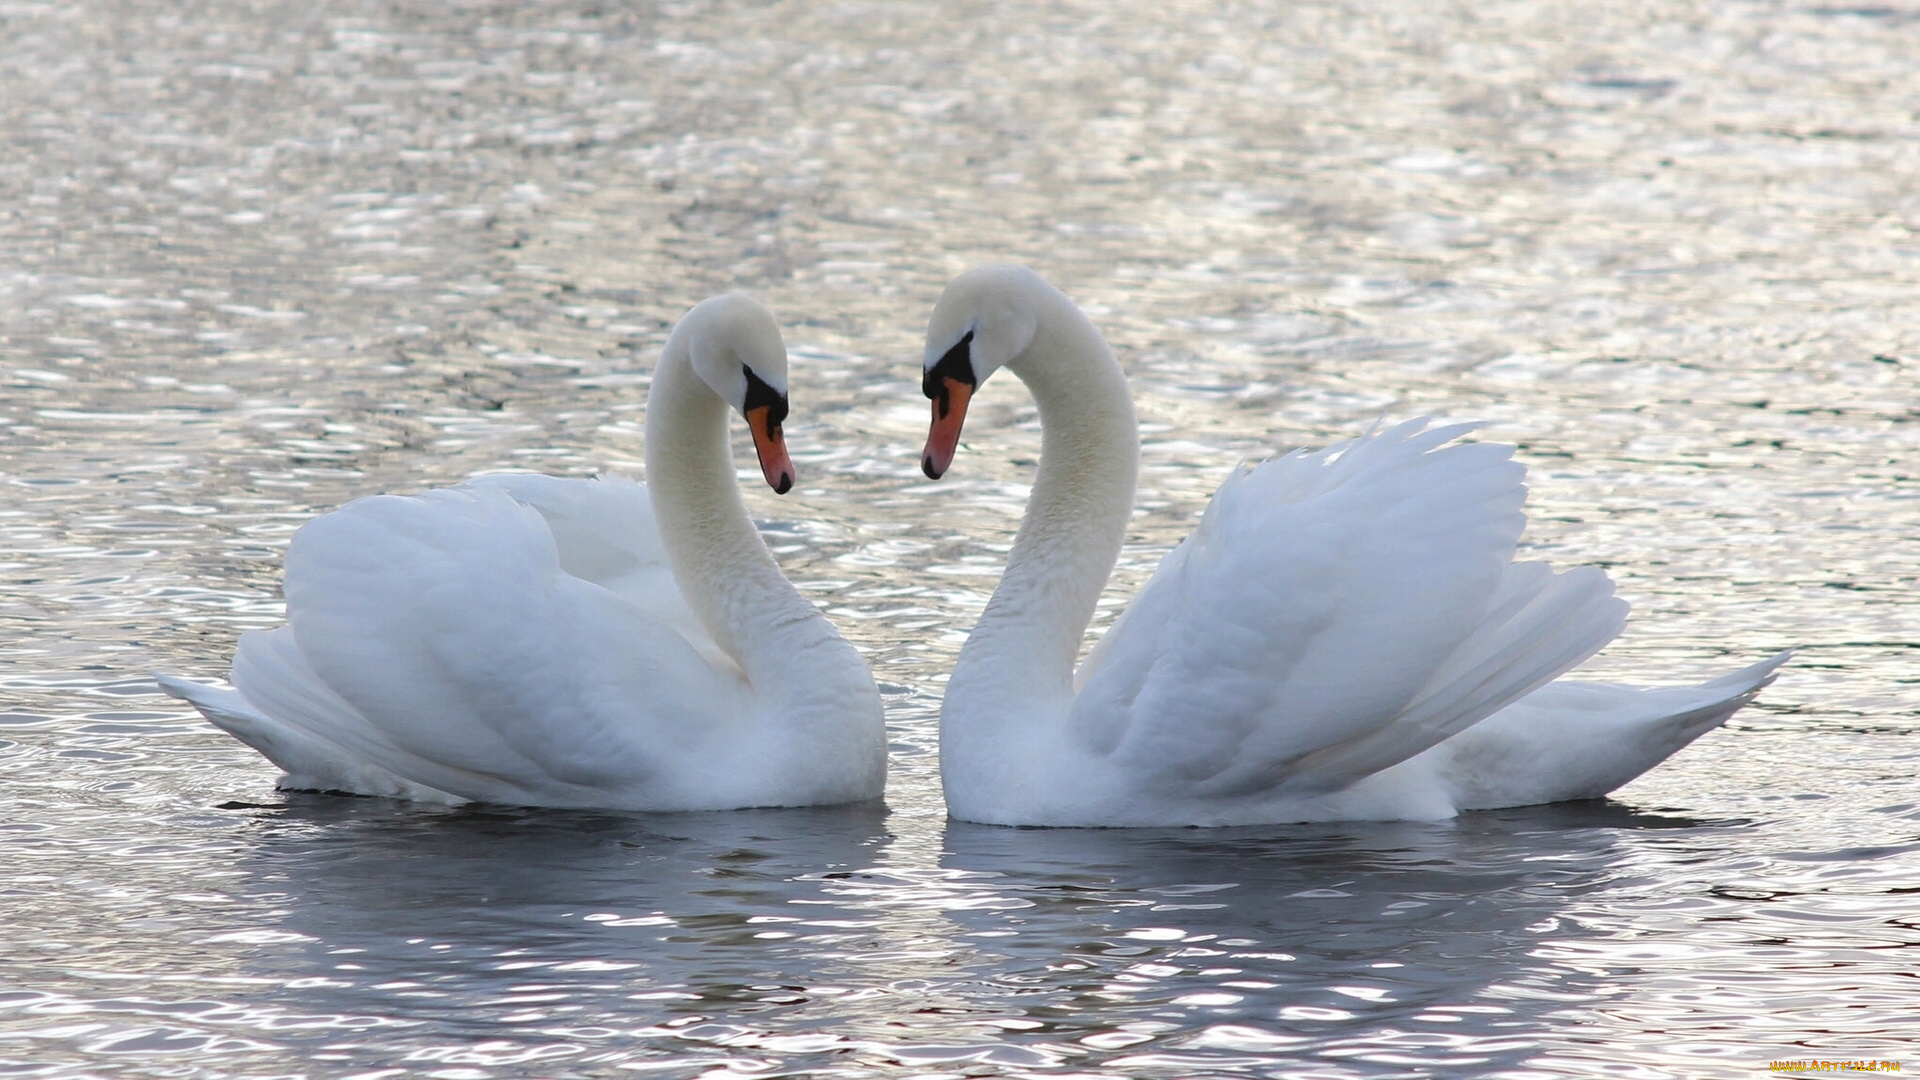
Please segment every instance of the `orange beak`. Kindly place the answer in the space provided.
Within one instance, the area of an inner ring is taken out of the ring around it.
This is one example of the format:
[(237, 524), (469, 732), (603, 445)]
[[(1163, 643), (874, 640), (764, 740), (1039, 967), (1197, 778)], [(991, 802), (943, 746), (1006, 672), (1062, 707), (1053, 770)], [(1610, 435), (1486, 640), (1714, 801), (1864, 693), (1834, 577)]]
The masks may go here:
[(768, 484), (778, 494), (785, 495), (792, 487), (797, 473), (788, 454), (780, 424), (771, 420), (771, 407), (761, 406), (744, 411), (763, 474)]
[(950, 466), (957, 449), (968, 405), (975, 388), (971, 383), (949, 377), (941, 377), (938, 392), (932, 397), (932, 420), (922, 462), (923, 471), (930, 479), (939, 479)]

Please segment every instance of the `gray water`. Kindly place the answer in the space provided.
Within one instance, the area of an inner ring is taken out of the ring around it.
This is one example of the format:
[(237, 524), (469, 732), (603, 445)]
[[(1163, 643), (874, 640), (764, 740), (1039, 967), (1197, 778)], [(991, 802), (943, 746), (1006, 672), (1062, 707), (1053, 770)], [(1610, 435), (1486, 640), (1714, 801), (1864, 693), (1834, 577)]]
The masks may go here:
[[(508, 1076), (1753, 1077), (1775, 1060), (1902, 1059), (1920, 1069), (1920, 690), (1920, 400), (1920, 8), (1769, 3), (660, 3), (137, 3), (0, 2), (0, 574), (0, 1076)], [(947, 481), (920, 478), (919, 334), (945, 280), (989, 259), (1033, 263), (1087, 307), (1132, 374), (1146, 440), (1140, 512), (1097, 628), (1184, 532), (1235, 461), (1354, 434), (1384, 415), (1487, 419), (1532, 469), (1530, 554), (1609, 568), (1636, 613), (1590, 674), (1652, 682), (1696, 679), (1798, 647), (1761, 702), (1606, 802), (1477, 814), (1444, 823), (1147, 831), (1003, 830), (946, 822), (933, 752), (942, 678), (997, 577), (1039, 448), (1035, 411), (1014, 379), (989, 384)], [(780, 314), (793, 355), (795, 493), (748, 493), (785, 568), (871, 657), (888, 699), (894, 767), (885, 806), (672, 816), (443, 808), (273, 791), (274, 769), (155, 690), (149, 671), (220, 676), (240, 631), (279, 621), (279, 555), (298, 524), (355, 496), (448, 484), (490, 469), (639, 472), (647, 372), (673, 318), (725, 288), (749, 288)]]

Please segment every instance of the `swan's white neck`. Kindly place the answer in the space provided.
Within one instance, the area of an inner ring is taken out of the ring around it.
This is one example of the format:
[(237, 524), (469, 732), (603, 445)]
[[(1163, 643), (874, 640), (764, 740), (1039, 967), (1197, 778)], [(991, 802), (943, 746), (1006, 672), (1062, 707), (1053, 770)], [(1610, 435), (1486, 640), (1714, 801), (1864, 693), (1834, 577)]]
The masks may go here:
[(1138, 470), (1138, 427), (1124, 373), (1096, 329), (1070, 300), (1050, 290), (1039, 301), (1039, 317), (1031, 344), (1006, 365), (1029, 387), (1041, 417), (1044, 441), (1035, 483), (1002, 580), (963, 649), (949, 682), (943, 714), (943, 736), (959, 721), (967, 740), (993, 739), (993, 733), (978, 728), (1032, 723), (1034, 708), (1057, 709), (1072, 701), (1074, 665), (1098, 599), (1117, 558), (1131, 512)]
[(728, 435), (728, 405), (693, 371), (689, 341), (700, 329), (688, 318), (669, 339), (653, 378), (647, 409), (645, 441), (649, 493), (675, 580), (692, 609), (721, 649), (737, 660), (755, 687), (767, 687), (776, 666), (791, 667), (793, 651), (816, 643), (821, 636), (817, 610), (796, 591), (779, 569), (748, 515), (734, 470)]

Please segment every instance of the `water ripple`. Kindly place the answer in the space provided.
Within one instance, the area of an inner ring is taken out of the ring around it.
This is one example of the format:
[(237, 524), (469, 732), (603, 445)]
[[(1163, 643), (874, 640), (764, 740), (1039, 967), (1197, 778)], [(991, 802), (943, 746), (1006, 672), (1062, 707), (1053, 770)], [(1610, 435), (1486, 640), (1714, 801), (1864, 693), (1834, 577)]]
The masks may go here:
[[(0, 302), (0, 901), (6, 913), (0, 1068), (19, 1076), (419, 1075), (464, 1080), (512, 1076), (1676, 1076), (1747, 1075), (1775, 1058), (1898, 1058), (1913, 1029), (1916, 675), (1920, 425), (1910, 392), (1920, 353), (1909, 16), (1891, 8), (1245, 5), (956, 6), (550, 5), (528, 10), (217, 3), (192, 10), (90, 0), (5, 8)], [(1132, 377), (1145, 434), (1139, 504), (1098, 631), (1240, 460), (1347, 436), (1383, 415), (1487, 419), (1532, 468), (1530, 552), (1609, 568), (1636, 614), (1593, 672), (1681, 680), (1796, 645), (1799, 658), (1760, 704), (1606, 803), (1471, 815), (1449, 824), (1065, 833), (946, 823), (933, 754), (943, 677), (996, 580), (1033, 477), (1039, 418), (1010, 379), (978, 395), (963, 469), (936, 485), (919, 476), (921, 321), (947, 278), (970, 263), (1024, 259), (1067, 286), (1108, 334)], [(673, 320), (697, 299), (747, 287), (778, 311), (794, 355), (796, 492), (747, 496), (782, 564), (872, 660), (888, 702), (894, 769), (887, 807), (673, 816), (430, 808), (273, 792), (273, 769), (158, 692), (151, 671), (218, 676), (241, 632), (281, 621), (278, 560), (298, 524), (357, 495), (440, 486), (489, 469), (640, 473), (648, 369)]]

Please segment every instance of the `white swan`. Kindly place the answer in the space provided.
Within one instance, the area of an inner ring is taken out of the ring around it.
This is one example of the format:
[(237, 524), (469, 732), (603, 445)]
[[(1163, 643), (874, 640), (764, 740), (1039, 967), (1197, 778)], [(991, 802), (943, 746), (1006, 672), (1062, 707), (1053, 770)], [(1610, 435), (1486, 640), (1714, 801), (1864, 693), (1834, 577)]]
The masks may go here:
[(1074, 660), (1130, 519), (1137, 470), (1138, 432), (1125, 377), (1099, 333), (1067, 297), (1025, 267), (993, 265), (964, 274), (947, 288), (930, 319), (923, 383), (935, 413), (922, 467), (936, 479), (950, 466), (972, 390), (1003, 365), (1027, 384), (1043, 419), (1043, 449), (1032, 494), (999, 587), (963, 648), (947, 687), (941, 717), (941, 771), (950, 815), (979, 823), (1067, 826), (1216, 825), (1340, 819), (1442, 819), (1460, 811), (1600, 796), (1644, 771), (1751, 701), (1786, 654), (1696, 688), (1646, 690), (1593, 684), (1546, 684), (1606, 645), (1622, 628), (1627, 607), (1598, 568), (1555, 574), (1542, 563), (1513, 563), (1521, 528), (1524, 471), (1504, 445), (1452, 443), (1472, 425), (1433, 428), (1417, 420), (1315, 453), (1300, 452), (1234, 473), (1219, 489), (1195, 532), (1174, 550), (1075, 672)]
[(654, 373), (646, 422), (647, 487), (613, 476), (591, 480), (498, 474), (416, 496), (365, 497), (307, 523), (294, 536), (286, 558), (287, 626), (242, 636), (228, 691), (161, 675), (161, 686), (285, 770), (279, 786), (436, 800), (654, 810), (697, 810), (838, 803), (876, 798), (884, 791), (885, 751), (881, 701), (865, 662), (784, 577), (749, 519), (734, 475), (725, 420), (728, 405), (746, 416), (767, 482), (783, 494), (794, 481), (780, 426), (787, 412), (785, 348), (772, 315), (752, 299), (735, 293), (700, 303), (674, 328)]

